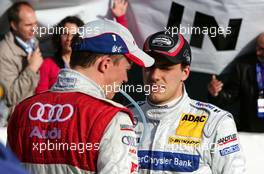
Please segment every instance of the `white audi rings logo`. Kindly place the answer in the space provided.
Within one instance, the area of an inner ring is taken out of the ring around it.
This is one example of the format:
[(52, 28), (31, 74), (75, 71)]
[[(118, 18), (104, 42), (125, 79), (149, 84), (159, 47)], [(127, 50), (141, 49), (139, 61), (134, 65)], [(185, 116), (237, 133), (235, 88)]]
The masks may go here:
[[(33, 104), (30, 109), (29, 112), (29, 118), (32, 120), (38, 120), (42, 122), (57, 122), (55, 121), (61, 122), (65, 121), (72, 117), (74, 110), (73, 111), (73, 106), (69, 104), (62, 104), (64, 105), (58, 104), (54, 105), (54, 106), (50, 104), (43, 104), (39, 102), (38, 102), (34, 104)], [(45, 111), (47, 111), (48, 115), (45, 119), (44, 117)], [(63, 113), (67, 112), (64, 110), (68, 110), (68, 113), (64, 115)], [(63, 115), (63, 119), (62, 117)], [(69, 109), (66, 109), (67, 108)], [(49, 110), (46, 110), (47, 109)], [(32, 113), (33, 112), (35, 113)]]

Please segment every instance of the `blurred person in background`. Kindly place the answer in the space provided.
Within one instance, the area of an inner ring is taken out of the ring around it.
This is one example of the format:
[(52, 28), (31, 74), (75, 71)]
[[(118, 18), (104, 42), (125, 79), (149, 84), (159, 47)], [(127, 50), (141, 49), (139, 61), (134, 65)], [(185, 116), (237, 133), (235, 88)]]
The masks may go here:
[(0, 128), (3, 127), (5, 127), (7, 124), (8, 116), (9, 112), (9, 108), (8, 108), (4, 99), (3, 99), (5, 95), (5, 91), (3, 86), (0, 81)]
[(239, 59), (230, 75), (228, 80), (224, 82), (217, 79), (215, 75), (212, 75), (212, 78), (208, 85), (209, 97), (209, 101), (219, 106), (223, 107), (231, 104), (239, 100), (240, 102), (240, 111), (237, 120), (237, 125), (238, 131), (255, 132), (264, 132), (264, 33), (261, 33), (257, 39), (256, 51), (252, 54), (245, 55)]
[(116, 21), (122, 25), (127, 28), (128, 27), (128, 23), (126, 19), (126, 15), (128, 6), (128, 0), (114, 0), (113, 2), (113, 6), (111, 8), (112, 13), (113, 17), (117, 20)]
[(15, 3), (7, 10), (7, 14), (10, 27), (10, 32), (6, 33), (4, 39), (0, 43), (0, 80), (1, 84), (4, 88), (5, 94), (3, 99), (10, 112), (14, 106), (25, 98), (33, 95), (39, 80), (39, 76), (38, 72), (41, 65), (43, 61), (39, 47), (38, 42), (34, 35), (34, 28), (37, 24), (37, 20), (35, 12), (31, 5), (27, 2), (20, 1)]

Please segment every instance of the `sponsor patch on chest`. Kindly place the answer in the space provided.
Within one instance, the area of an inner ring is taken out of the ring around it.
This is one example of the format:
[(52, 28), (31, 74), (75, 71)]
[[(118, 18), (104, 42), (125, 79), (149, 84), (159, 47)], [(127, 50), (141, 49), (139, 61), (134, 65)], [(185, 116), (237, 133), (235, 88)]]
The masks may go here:
[(181, 119), (179, 124), (176, 130), (176, 135), (179, 136), (189, 137), (196, 138), (201, 138), (203, 130), (204, 127), (208, 117), (207, 115), (199, 115), (189, 114), (183, 113), (181, 117)]
[(181, 138), (173, 136), (170, 136), (168, 140), (168, 143), (171, 144), (187, 145), (192, 146), (196, 146), (200, 145), (201, 140), (190, 139), (186, 138)]

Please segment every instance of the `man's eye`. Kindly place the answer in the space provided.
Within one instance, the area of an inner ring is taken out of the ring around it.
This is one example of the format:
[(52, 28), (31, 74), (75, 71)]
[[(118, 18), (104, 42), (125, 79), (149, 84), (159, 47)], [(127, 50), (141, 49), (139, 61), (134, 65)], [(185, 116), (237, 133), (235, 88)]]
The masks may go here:
[(144, 71), (147, 72), (152, 70), (153, 69), (153, 65), (152, 67), (145, 68)]

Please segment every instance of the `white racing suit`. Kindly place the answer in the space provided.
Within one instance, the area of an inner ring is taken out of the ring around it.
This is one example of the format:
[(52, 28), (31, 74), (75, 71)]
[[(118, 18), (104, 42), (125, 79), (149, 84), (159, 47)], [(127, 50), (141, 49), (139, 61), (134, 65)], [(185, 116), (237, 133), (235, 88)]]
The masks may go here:
[[(206, 174), (245, 174), (245, 162), (237, 133), (235, 124), (231, 114), (213, 105), (190, 99), (184, 89), (184, 93), (181, 98), (166, 105), (160, 106), (156, 106), (148, 101), (142, 102), (138, 102), (145, 115), (148, 132), (145, 132), (146, 136), (140, 144), (138, 151), (140, 174), (159, 174), (163, 173), (170, 174), (181, 174), (185, 173)], [(133, 107), (133, 112), (135, 115), (135, 121), (136, 125), (135, 130), (138, 137), (138, 143), (144, 130), (142, 120), (137, 111)]]

